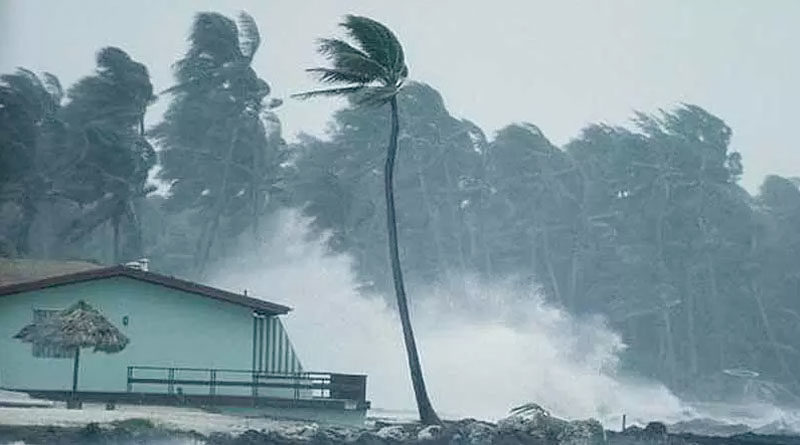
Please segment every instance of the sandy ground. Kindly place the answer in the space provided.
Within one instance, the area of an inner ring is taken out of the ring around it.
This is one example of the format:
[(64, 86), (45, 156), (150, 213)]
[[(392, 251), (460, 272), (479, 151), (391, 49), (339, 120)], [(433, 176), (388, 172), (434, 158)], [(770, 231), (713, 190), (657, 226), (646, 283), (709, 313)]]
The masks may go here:
[(53, 402), (44, 400), (34, 399), (26, 394), (0, 390), (0, 407), (4, 406), (25, 407), (49, 407), (53, 406)]

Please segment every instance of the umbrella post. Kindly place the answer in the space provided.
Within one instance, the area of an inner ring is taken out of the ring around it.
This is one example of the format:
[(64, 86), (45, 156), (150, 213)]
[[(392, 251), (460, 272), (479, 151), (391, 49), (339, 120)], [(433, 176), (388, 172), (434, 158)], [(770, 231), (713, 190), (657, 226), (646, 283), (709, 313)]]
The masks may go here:
[(74, 361), (73, 372), (73, 377), (72, 390), (70, 398), (67, 404), (68, 409), (80, 409), (82, 405), (78, 399), (77, 394), (78, 377), (79, 369), (80, 348), (78, 345), (75, 349)]

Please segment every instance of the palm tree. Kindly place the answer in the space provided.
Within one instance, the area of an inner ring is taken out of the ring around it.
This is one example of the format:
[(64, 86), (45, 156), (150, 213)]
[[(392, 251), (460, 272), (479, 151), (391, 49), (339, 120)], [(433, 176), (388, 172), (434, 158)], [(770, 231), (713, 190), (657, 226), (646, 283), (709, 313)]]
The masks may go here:
[(0, 154), (0, 205), (9, 203), (18, 208), (19, 229), (10, 235), (11, 250), (19, 255), (28, 255), (30, 246), (30, 229), (37, 215), (39, 202), (47, 198), (47, 179), (59, 171), (52, 166), (58, 163), (49, 143), (60, 126), (57, 116), (64, 94), (58, 78), (49, 73), (43, 73), (41, 78), (29, 70), (18, 68), (15, 73), (0, 75)]
[[(195, 260), (195, 272), (202, 275), (209, 260), (225, 218), (232, 219), (238, 196), (250, 196), (251, 225), (255, 234), (258, 230), (258, 221), (266, 195), (275, 179), (267, 176), (275, 172), (266, 163), (269, 154), (278, 150), (278, 139), (268, 132), (261, 119), (276, 119), (272, 110), (282, 103), (277, 98), (267, 100), (270, 90), (268, 83), (259, 77), (251, 65), (261, 43), (261, 37), (255, 20), (245, 12), (239, 13), (238, 22), (217, 13), (203, 12), (195, 17), (190, 36), (190, 47), (185, 56), (174, 65), (177, 84), (162, 92), (173, 94), (173, 101), (163, 120), (150, 134), (163, 146), (161, 179), (172, 182), (170, 202), (175, 209), (198, 208), (203, 216), (201, 233), (197, 241)], [(209, 191), (198, 199), (197, 194), (203, 190)]]
[(155, 150), (143, 135), (142, 128), (146, 109), (155, 99), (147, 68), (134, 60), (124, 51), (115, 47), (105, 47), (98, 52), (96, 58), (97, 68), (94, 74), (81, 79), (67, 91), (68, 101), (61, 113), (70, 134), (69, 140), (74, 160), (63, 169), (63, 185), (56, 193), (88, 208), (80, 216), (65, 226), (60, 236), (68, 242), (77, 242), (105, 223), (110, 223), (113, 230), (113, 261), (119, 263), (122, 259), (120, 228), (124, 223), (128, 230), (126, 238), (133, 240), (135, 257), (139, 255), (141, 234), (135, 203), (155, 189), (147, 184), (148, 172), (157, 160)]
[(437, 424), (441, 423), (431, 404), (426, 390), (411, 323), (399, 256), (393, 186), (394, 167), (398, 146), (399, 122), (397, 96), (408, 75), (408, 69), (405, 63), (403, 49), (393, 32), (384, 25), (370, 18), (348, 15), (341, 25), (354, 42), (355, 46), (341, 39), (320, 39), (318, 51), (334, 65), (328, 68), (313, 68), (306, 70), (318, 78), (321, 83), (334, 85), (334, 87), (292, 95), (297, 98), (304, 99), (321, 96), (349, 96), (356, 105), (390, 105), (391, 127), (384, 172), (384, 181), (389, 249), (394, 284), (412, 382), (421, 421), (425, 424)]

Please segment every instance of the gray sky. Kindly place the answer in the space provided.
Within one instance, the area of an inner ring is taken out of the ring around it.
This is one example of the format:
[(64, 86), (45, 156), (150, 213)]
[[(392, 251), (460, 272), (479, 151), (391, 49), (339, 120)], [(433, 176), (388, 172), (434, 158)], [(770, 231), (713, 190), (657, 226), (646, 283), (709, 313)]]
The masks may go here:
[[(117, 45), (148, 66), (158, 91), (171, 85), (170, 65), (183, 54), (194, 11), (212, 10), (231, 15), (246, 9), (258, 21), (265, 42), (254, 62), (257, 72), (271, 83), (276, 96), (281, 97), (314, 86), (302, 69), (320, 63), (314, 52), (314, 38), (333, 34), (343, 13), (366, 14), (391, 26), (405, 46), (412, 77), (440, 89), (452, 114), (475, 121), (490, 135), (501, 126), (517, 121), (535, 122), (555, 143), (564, 144), (590, 122), (625, 123), (635, 109), (650, 112), (682, 102), (696, 103), (724, 119), (734, 130), (733, 148), (743, 153), (746, 168), (743, 184), (753, 192), (765, 174), (800, 175), (800, 154), (792, 131), (799, 118), (794, 109), (800, 101), (800, 58), (797, 49), (800, 37), (800, 0), (726, 0), (564, 0), (538, 1), (408, 0), (401, 2), (366, 0), (315, 1), (269, 0), (251, 1), (149, 0), (127, 1), (89, 0), (74, 1), (0, 0), (0, 72), (7, 72), (18, 66), (55, 73), (66, 86), (92, 70), (94, 52), (102, 46)], [(332, 110), (342, 104), (323, 99), (310, 102), (287, 101), (280, 111), (286, 135), (291, 139), (299, 130), (321, 135)], [(156, 104), (149, 121), (156, 121), (166, 104)]]

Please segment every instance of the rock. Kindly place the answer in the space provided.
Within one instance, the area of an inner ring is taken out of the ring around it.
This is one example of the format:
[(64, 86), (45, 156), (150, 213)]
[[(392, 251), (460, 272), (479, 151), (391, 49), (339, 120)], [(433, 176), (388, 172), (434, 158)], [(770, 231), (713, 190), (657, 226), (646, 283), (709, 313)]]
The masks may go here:
[(558, 443), (561, 445), (599, 445), (605, 443), (604, 430), (601, 424), (594, 418), (589, 420), (580, 420), (568, 422), (565, 427), (558, 436)]
[(368, 431), (364, 431), (351, 443), (358, 445), (382, 445), (386, 443), (386, 441), (373, 432)]
[(438, 425), (432, 425), (422, 428), (417, 434), (417, 440), (421, 442), (437, 440), (439, 438), (443, 435), (443, 428)]
[(463, 439), (465, 439), (464, 443), (476, 445), (481, 444), (489, 444), (494, 443), (497, 436), (497, 430), (492, 426), (483, 422), (473, 421), (465, 425), (466, 428), (461, 430)]
[(375, 434), (382, 439), (386, 440), (393, 441), (401, 442), (408, 439), (408, 435), (405, 430), (401, 425), (394, 425), (390, 426), (385, 426), (378, 430)]
[(646, 426), (643, 432), (645, 436), (651, 439), (662, 439), (666, 438), (668, 433), (667, 428), (665, 424), (661, 422), (649, 422)]
[(283, 429), (282, 434), (288, 438), (303, 440), (307, 440), (316, 435), (321, 431), (318, 425), (314, 423), (308, 424), (294, 425)]
[(621, 433), (624, 435), (628, 436), (637, 437), (641, 435), (643, 430), (639, 427), (635, 425), (631, 425), (633, 426), (629, 426)]
[(565, 420), (554, 417), (546, 410), (539, 405), (531, 403), (511, 410), (511, 415), (499, 421), (497, 426), (499, 432), (508, 435), (516, 435), (520, 433), (530, 436), (531, 440), (536, 440), (546, 443), (556, 443), (560, 434), (564, 431), (568, 424)]

